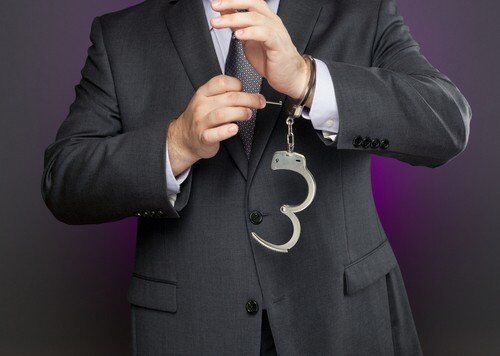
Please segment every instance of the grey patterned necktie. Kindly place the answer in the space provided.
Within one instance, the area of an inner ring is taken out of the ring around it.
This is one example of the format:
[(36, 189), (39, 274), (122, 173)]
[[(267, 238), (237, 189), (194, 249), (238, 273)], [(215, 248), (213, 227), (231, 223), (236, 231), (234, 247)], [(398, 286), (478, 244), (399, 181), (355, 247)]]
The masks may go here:
[[(243, 92), (256, 93), (260, 92), (262, 82), (262, 78), (248, 61), (245, 56), (242, 42), (233, 35), (231, 40), (228, 54), (225, 66), (225, 74), (229, 76), (235, 77), (242, 82)], [(248, 159), (250, 155), (251, 150), (257, 110), (254, 108), (251, 119), (244, 121), (237, 121), (239, 128), (239, 135), (242, 140), (245, 151)]]

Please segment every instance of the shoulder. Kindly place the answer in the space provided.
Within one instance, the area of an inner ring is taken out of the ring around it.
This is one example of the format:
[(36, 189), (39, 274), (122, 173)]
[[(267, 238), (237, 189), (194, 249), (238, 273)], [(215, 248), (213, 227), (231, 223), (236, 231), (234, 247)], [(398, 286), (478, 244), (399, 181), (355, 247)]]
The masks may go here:
[(135, 33), (142, 33), (154, 31), (162, 31), (164, 22), (163, 17), (167, 7), (171, 2), (164, 0), (147, 0), (138, 4), (118, 11), (105, 14), (97, 17), (96, 20), (99, 21), (103, 32), (109, 36), (118, 36), (122, 38)]
[(351, 27), (353, 26), (367, 30), (375, 26), (382, 6), (386, 6), (383, 4), (389, 2), (395, 3), (395, 0), (313, 0), (319, 2), (323, 7), (323, 18), (328, 19), (337, 25), (342, 24), (347, 24)]
[(393, 0), (324, 0), (324, 2), (328, 4), (328, 3), (332, 4), (342, 10), (347, 10), (360, 13), (368, 14), (372, 13), (372, 14), (376, 15), (382, 3), (388, 1), (395, 1)]

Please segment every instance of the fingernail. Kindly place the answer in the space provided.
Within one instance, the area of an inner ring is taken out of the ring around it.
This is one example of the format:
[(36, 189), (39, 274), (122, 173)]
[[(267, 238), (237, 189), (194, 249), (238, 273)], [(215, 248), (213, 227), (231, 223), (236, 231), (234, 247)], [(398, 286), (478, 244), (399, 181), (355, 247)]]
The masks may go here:
[(229, 128), (229, 132), (234, 134), (235, 133), (238, 131), (238, 126), (236, 125), (231, 125)]
[(221, 17), (215, 17), (217, 18), (213, 18), (212, 21), (214, 23), (220, 23), (222, 19)]
[(260, 100), (262, 109), (263, 108), (267, 105), (265, 104), (267, 104), (265, 99), (261, 94)]
[(219, 0), (212, 0), (212, 5), (216, 6), (220, 5), (221, 1)]
[(244, 31), (245, 30), (239, 29), (241, 30), (237, 30), (235, 33), (236, 36), (238, 37), (243, 35)]

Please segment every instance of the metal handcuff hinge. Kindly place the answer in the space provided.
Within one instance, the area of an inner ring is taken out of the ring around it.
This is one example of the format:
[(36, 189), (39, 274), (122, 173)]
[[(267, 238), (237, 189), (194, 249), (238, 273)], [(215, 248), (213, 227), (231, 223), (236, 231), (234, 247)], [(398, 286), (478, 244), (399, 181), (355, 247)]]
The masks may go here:
[(309, 56), (309, 63), (312, 67), (311, 74), (306, 92), (299, 103), (292, 105), (286, 120), (287, 128), (287, 135), (286, 139), (287, 147), (287, 151), (278, 151), (274, 153), (271, 165), (271, 170), (288, 170), (296, 172), (303, 176), (307, 183), (308, 187), (308, 193), (306, 198), (301, 204), (292, 206), (288, 205), (282, 205), (280, 211), (290, 219), (293, 225), (293, 233), (291, 238), (286, 243), (279, 245), (274, 244), (267, 241), (254, 232), (251, 233), (252, 237), (263, 246), (269, 249), (277, 252), (286, 253), (297, 244), (301, 233), (301, 225), (299, 220), (295, 214), (304, 210), (313, 202), (316, 192), (316, 184), (313, 176), (307, 167), (305, 155), (294, 152), (295, 141), (294, 140), (293, 125), (295, 120), (301, 117), (305, 102), (315, 84), (315, 73), (314, 60)]

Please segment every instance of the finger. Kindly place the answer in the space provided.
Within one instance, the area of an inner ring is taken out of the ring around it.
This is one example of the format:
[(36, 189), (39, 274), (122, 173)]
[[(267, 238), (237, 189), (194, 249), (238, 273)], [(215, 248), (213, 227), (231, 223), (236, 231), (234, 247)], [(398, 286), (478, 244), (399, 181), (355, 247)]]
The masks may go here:
[(228, 14), (217, 17), (211, 19), (211, 23), (213, 27), (218, 29), (227, 28), (235, 29), (248, 27), (253, 26), (263, 25), (270, 22), (268, 18), (256, 12), (247, 12), (243, 13), (236, 13)]
[(215, 109), (208, 114), (206, 120), (206, 127), (210, 128), (237, 121), (244, 121), (250, 119), (253, 113), (251, 109), (243, 107), (225, 107), (223, 108)]
[(207, 97), (211, 96), (218, 95), (228, 92), (238, 92), (242, 91), (242, 85), (241, 81), (234, 77), (223, 75), (219, 75), (211, 79), (205, 84), (198, 89), (198, 93)]
[(252, 109), (263, 109), (266, 105), (266, 101), (263, 95), (257, 93), (235, 92), (230, 92), (222, 94), (210, 98), (213, 103), (213, 109), (225, 107), (244, 107)]
[(250, 40), (263, 43), (266, 48), (273, 49), (278, 49), (280, 41), (279, 42), (280, 37), (278, 36), (277, 32), (268, 26), (251, 26), (246, 28), (235, 31), (235, 35), (237, 39), (244, 41)]
[(236, 10), (245, 10), (257, 12), (267, 17), (271, 18), (275, 18), (277, 15), (271, 10), (266, 1), (262, 0), (221, 0), (217, 1), (212, 1), (212, 7), (214, 11), (221, 12), (233, 12)]
[(207, 129), (202, 133), (202, 142), (209, 144), (214, 144), (227, 139), (237, 134), (239, 128), (237, 124), (231, 123), (227, 124), (213, 128)]

